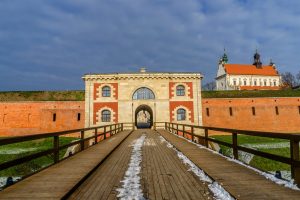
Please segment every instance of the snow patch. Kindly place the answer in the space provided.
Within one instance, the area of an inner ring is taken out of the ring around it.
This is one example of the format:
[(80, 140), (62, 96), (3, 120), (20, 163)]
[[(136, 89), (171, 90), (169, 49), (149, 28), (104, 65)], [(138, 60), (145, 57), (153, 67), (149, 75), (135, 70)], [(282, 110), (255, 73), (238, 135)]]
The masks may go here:
[(213, 181), (210, 177), (206, 175), (204, 171), (197, 166), (181, 152), (177, 150), (174, 146), (167, 141), (161, 136), (160, 137), (161, 142), (166, 142), (168, 148), (173, 148), (173, 150), (177, 152), (177, 155), (179, 158), (184, 164), (189, 166), (189, 171), (192, 171), (195, 175), (199, 177), (200, 180), (208, 183), (208, 187), (213, 194), (215, 199), (222, 200), (234, 200), (234, 198), (219, 184), (215, 181)]
[(118, 198), (126, 200), (128, 199), (133, 200), (131, 199), (139, 200), (144, 199), (143, 194), (141, 187), (140, 180), (141, 179), (139, 175), (141, 170), (140, 164), (142, 161), (142, 147), (144, 143), (146, 136), (144, 133), (141, 137), (136, 140), (132, 143), (133, 148), (129, 165), (124, 177), (125, 178), (121, 181), (123, 184), (122, 188), (118, 188), (116, 191), (120, 193), (117, 196)]
[(184, 139), (189, 142), (193, 144), (202, 149), (205, 149), (226, 159), (230, 161), (234, 162), (250, 169), (265, 177), (267, 179), (274, 182), (275, 183), (294, 190), (300, 190), (300, 188), (295, 184), (293, 179), (292, 179), (289, 181), (281, 179), (276, 178), (273, 174), (270, 174), (257, 169), (246, 164), (238, 160), (236, 160), (232, 158), (227, 157), (217, 152), (205, 147), (205, 146), (195, 143), (181, 136), (174, 134), (176, 136), (180, 138)]
[[(5, 186), (6, 184), (7, 178), (9, 177), (0, 177), (0, 190), (1, 192), (1, 188)], [(14, 182), (16, 182), (20, 180), (22, 178), (20, 177), (12, 177)]]
[(8, 149), (4, 149), (0, 151), (2, 152), (0, 154), (18, 154), (22, 153), (29, 152), (37, 150), (37, 148), (12, 148)]

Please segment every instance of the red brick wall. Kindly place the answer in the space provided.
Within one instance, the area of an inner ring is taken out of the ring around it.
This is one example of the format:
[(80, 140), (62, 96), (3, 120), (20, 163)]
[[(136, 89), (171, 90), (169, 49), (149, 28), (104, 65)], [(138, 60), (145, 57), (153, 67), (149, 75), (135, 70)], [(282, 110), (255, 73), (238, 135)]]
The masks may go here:
[[(176, 94), (176, 87), (173, 87), (178, 84), (179, 85), (183, 83), (179, 82), (170, 82), (169, 85), (169, 97), (170, 99), (174, 98), (174, 97)], [(191, 82), (183, 82), (184, 87), (185, 85), (189, 86), (186, 88), (186, 92), (190, 95), (188, 95), (192, 100), (193, 98), (193, 83)]]
[[(300, 112), (299, 108), (300, 104), (300, 97), (296, 98), (254, 98), (232, 99), (215, 99), (211, 98), (207, 99), (202, 99), (203, 126), (208, 126), (230, 128), (239, 129), (264, 131), (285, 132), (300, 133)], [(229, 107), (232, 107), (232, 116), (230, 116)], [(275, 107), (278, 106), (278, 116), (276, 113)], [(252, 106), (255, 110), (255, 116), (252, 112)], [(209, 110), (209, 117), (207, 114), (207, 107)]]
[[(75, 129), (84, 127), (84, 101), (78, 102), (66, 101), (68, 102), (0, 102), (0, 136), (13, 136), (30, 134), (39, 133), (51, 132), (64, 130)], [(56, 113), (56, 120), (57, 121), (53, 122), (53, 114)], [(80, 113), (80, 121), (77, 120), (78, 113)]]
[(114, 98), (116, 101), (118, 98), (118, 83), (95, 83), (94, 86), (94, 100), (95, 100), (99, 97), (98, 94), (100, 93), (97, 93), (97, 89), (98, 91), (100, 86), (102, 89), (102, 86), (110, 86), (111, 88), (111, 94)]
[(188, 119), (190, 121), (193, 123), (194, 121), (194, 116), (193, 101), (170, 101), (169, 105), (170, 107), (170, 122), (173, 122), (175, 120), (176, 114), (176, 108), (179, 107), (183, 106), (183, 107), (187, 108), (187, 112), (190, 111), (191, 113), (191, 114)]
[(98, 103), (94, 103), (94, 106), (93, 121), (95, 125), (97, 122), (97, 112), (103, 108), (106, 107), (110, 108), (114, 113), (112, 113), (113, 115), (113, 119), (111, 120), (115, 123), (119, 122), (118, 121), (118, 102), (96, 102)]

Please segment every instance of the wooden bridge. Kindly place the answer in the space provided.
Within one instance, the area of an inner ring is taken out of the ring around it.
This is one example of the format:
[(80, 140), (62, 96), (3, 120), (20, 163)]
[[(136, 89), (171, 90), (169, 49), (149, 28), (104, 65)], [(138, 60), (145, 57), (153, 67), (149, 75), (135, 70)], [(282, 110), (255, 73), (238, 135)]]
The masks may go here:
[[(135, 196), (139, 199), (207, 199), (219, 198), (228, 199), (300, 199), (300, 190), (290, 189), (274, 183), (255, 171), (208, 150), (209, 142), (215, 142), (233, 148), (234, 159), (238, 159), (238, 151), (243, 151), (288, 164), (290, 164), (293, 178), (299, 183), (299, 135), (269, 133), (195, 126), (169, 123), (155, 123), (154, 130), (146, 129), (133, 130), (132, 124), (120, 124), (52, 133), (1, 139), (0, 145), (4, 145), (50, 137), (53, 138), (53, 148), (0, 164), (0, 170), (4, 170), (22, 163), (50, 154), (53, 158), (53, 165), (47, 167), (0, 191), (0, 199), (115, 199), (119, 198), (130, 199)], [(291, 157), (289, 158), (258, 151), (238, 145), (238, 134), (268, 137), (281, 138), (290, 140)], [(210, 138), (208, 132), (210, 130), (226, 132), (232, 134), (232, 143), (226, 143)], [(80, 133), (80, 139), (65, 145), (60, 145), (60, 136)], [(71, 152), (67, 158), (61, 158), (59, 151), (76, 145), (80, 147), (75, 155)], [(135, 144), (140, 140), (142, 145), (139, 150)], [(128, 181), (134, 184), (126, 188)], [(136, 168), (130, 171), (132, 163)], [(129, 172), (137, 172), (135, 177)], [(138, 197), (134, 190), (141, 195)]]

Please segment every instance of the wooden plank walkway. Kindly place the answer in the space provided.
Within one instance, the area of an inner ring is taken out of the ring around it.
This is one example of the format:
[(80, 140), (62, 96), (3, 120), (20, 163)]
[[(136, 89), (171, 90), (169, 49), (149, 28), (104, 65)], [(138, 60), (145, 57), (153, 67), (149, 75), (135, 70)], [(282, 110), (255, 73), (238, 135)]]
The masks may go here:
[(60, 199), (66, 195), (69, 191), (85, 177), (115, 149), (128, 136), (132, 132), (128, 131), (123, 131), (79, 153), (59, 163), (48, 168), (13, 185), (7, 188), (0, 192), (0, 199)]
[(300, 191), (296, 191), (276, 184), (266, 179), (266, 178), (254, 171), (236, 163), (230, 161), (205, 149), (201, 149), (195, 145), (164, 130), (157, 131), (167, 140), (171, 143), (194, 163), (216, 181), (223, 186), (223, 188), (235, 197), (235, 198), (240, 199), (250, 200), (257, 199), (290, 199), (300, 199)]
[(168, 148), (165, 142), (161, 141), (159, 134), (154, 131), (149, 130), (145, 132), (147, 136), (143, 147), (142, 174), (141, 173), (144, 196), (147, 199), (179, 199), (177, 200), (192, 199), (198, 200), (205, 199), (213, 199), (211, 194), (206, 183), (200, 181), (198, 177), (193, 174), (182, 162), (178, 157), (176, 152), (172, 148)]
[(116, 199), (117, 193), (116, 189), (122, 186), (120, 181), (123, 179), (126, 169), (127, 171), (128, 164), (130, 160), (132, 147), (131, 146), (132, 142), (136, 139), (141, 135), (140, 131), (134, 131), (103, 163), (89, 178), (87, 178), (69, 198), (70, 199)]
[(132, 148), (131, 144), (144, 133), (146, 137), (142, 150), (142, 168), (140, 176), (141, 178), (141, 184), (145, 199), (208, 199), (212, 199), (212, 196), (209, 191), (207, 185), (199, 180), (195, 175), (188, 171), (188, 169), (178, 158), (175, 151), (167, 147), (165, 143), (160, 141), (159, 134), (151, 130), (137, 130), (131, 134), (91, 176), (71, 195), (69, 199), (117, 199), (118, 192), (115, 190), (122, 187), (122, 183), (120, 182), (123, 178), (128, 167), (128, 164), (130, 160)]

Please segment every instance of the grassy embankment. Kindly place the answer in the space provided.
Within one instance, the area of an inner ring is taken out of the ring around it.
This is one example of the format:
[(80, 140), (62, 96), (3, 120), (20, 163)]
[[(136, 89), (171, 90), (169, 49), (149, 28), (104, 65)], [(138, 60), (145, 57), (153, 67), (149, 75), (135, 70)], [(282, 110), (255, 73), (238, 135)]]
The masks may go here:
[[(269, 153), (286, 157), (290, 158), (290, 151), (289, 147), (284, 147), (280, 147), (282, 143), (283, 144), (287, 144), (287, 146), (288, 146), (289, 140), (270, 138), (265, 138), (261, 137), (249, 136), (239, 135), (238, 138), (238, 145), (242, 145), (240, 146), (246, 145), (246, 146), (251, 148), (251, 147), (257, 150)], [(249, 164), (254, 167), (260, 169), (264, 171), (274, 171), (278, 170), (283, 171), (288, 171), (290, 170), (290, 166), (286, 164), (279, 162), (260, 157), (261, 156), (254, 156), (250, 162)], [(212, 137), (217, 139), (228, 143), (232, 143), (232, 137), (230, 136), (212, 136)], [(220, 145), (222, 146), (220, 146), (224, 155), (228, 156), (232, 156), (232, 151), (227, 147)], [(258, 146), (263, 145), (267, 146), (263, 148), (256, 147), (254, 146)], [(279, 146), (277, 149), (276, 146)]]
[[(14, 159), (23, 157), (35, 153), (49, 149), (53, 148), (53, 138), (48, 138), (46, 139), (40, 139), (33, 141), (27, 141), (25, 142), (0, 146), (0, 164)], [(30, 174), (35, 171), (47, 166), (53, 163), (53, 156), (49, 154), (48, 156), (44, 156), (22, 164), (0, 171), (0, 177), (8, 177), (6, 176), (21, 177)], [(76, 140), (76, 138), (64, 137), (60, 137), (60, 146), (66, 144), (70, 143), (72, 141)], [(60, 159), (63, 157), (67, 149), (60, 150)]]
[(82, 90), (76, 90), (72, 91), (16, 91), (0, 92), (0, 101), (51, 101), (84, 101), (84, 91)]
[[(0, 101), (84, 101), (84, 90), (76, 90), (72, 91), (16, 91), (0, 92)], [(268, 90), (262, 91), (249, 91), (243, 90), (245, 91), (202, 91), (202, 98), (235, 98), (268, 97), (300, 97), (300, 90), (289, 90), (267, 91)]]
[(254, 90), (243, 90), (241, 91), (202, 91), (202, 98), (244, 98), (263, 97), (300, 97), (300, 90), (274, 90), (276, 91), (268, 90), (260, 90), (262, 91)]

